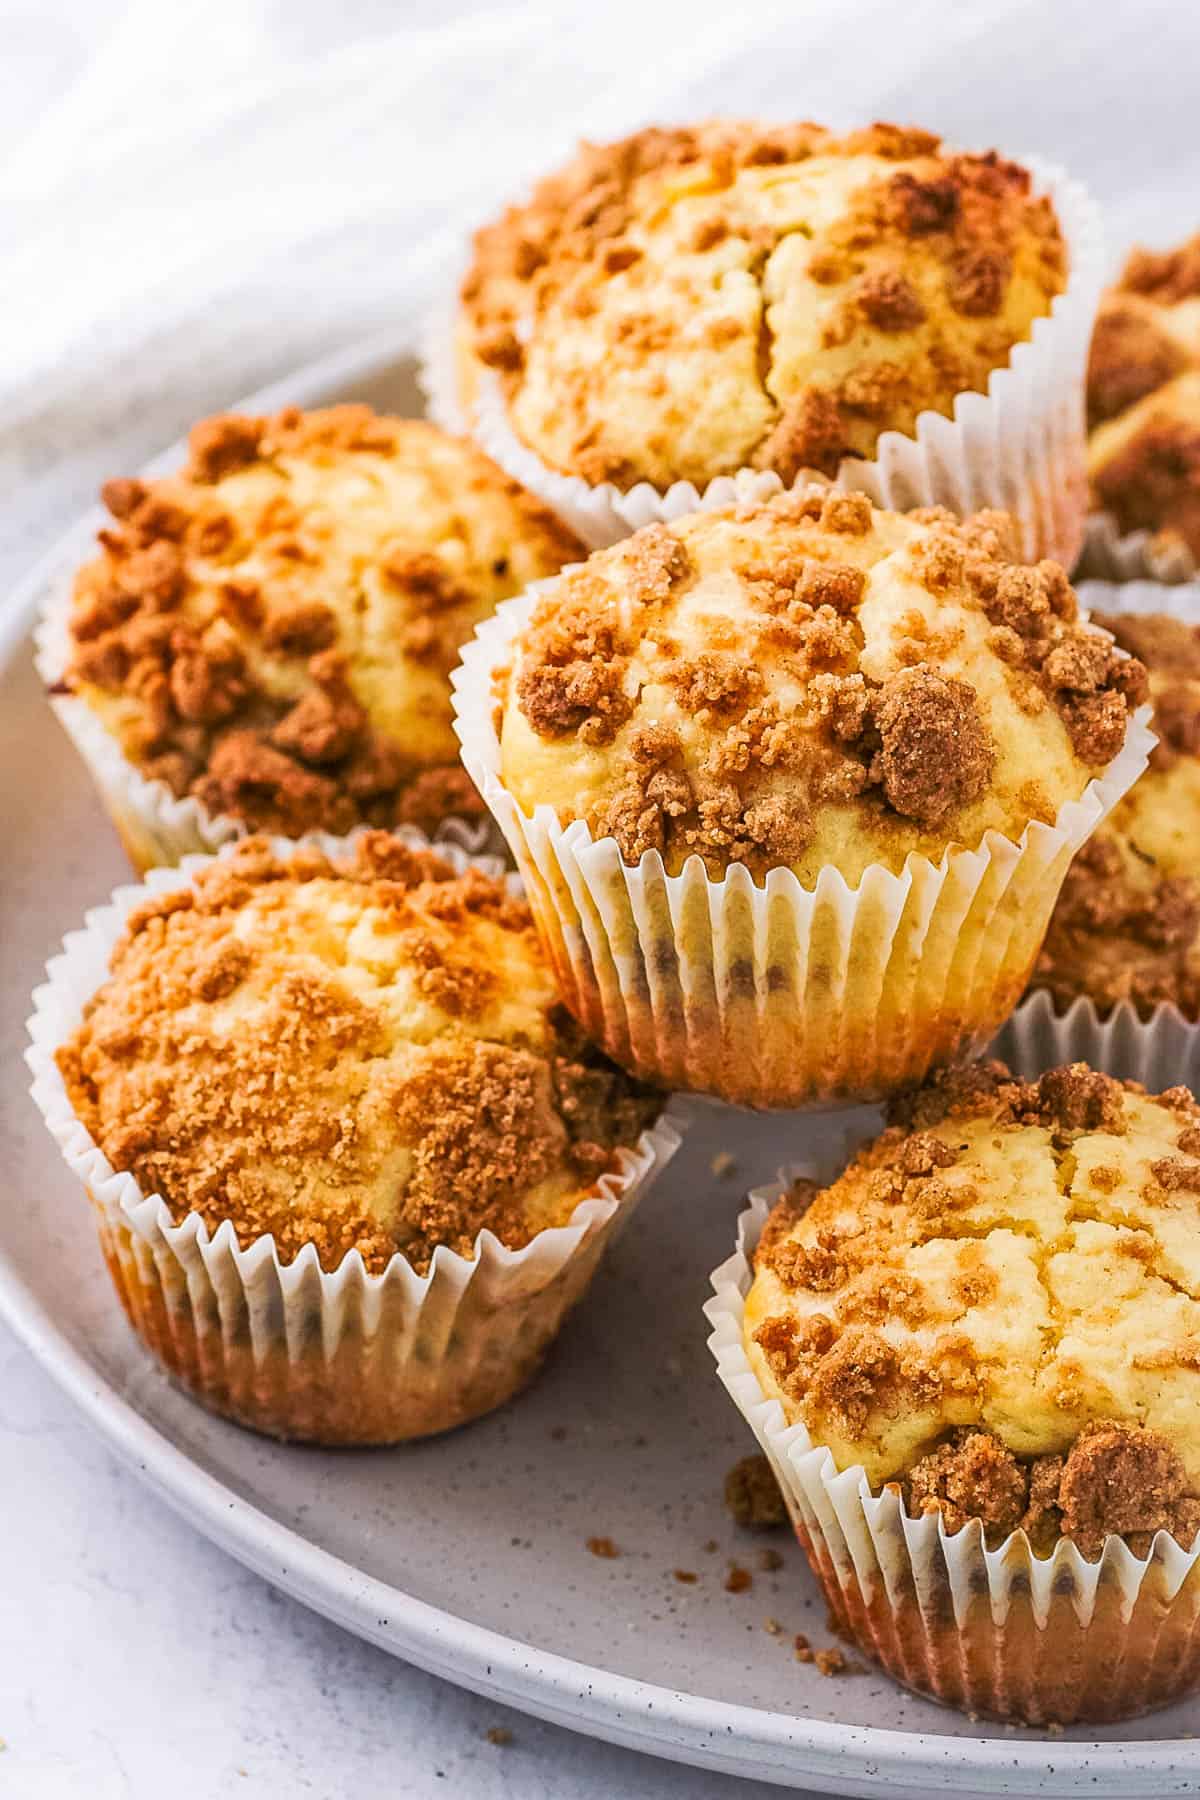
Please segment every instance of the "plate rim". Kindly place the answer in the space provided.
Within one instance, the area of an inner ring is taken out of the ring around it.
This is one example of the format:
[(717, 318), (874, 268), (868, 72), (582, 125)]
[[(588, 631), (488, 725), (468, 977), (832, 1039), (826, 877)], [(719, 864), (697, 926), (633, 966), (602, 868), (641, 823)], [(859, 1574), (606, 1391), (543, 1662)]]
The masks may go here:
[[(1194, 1793), (1195, 1777), (1182, 1766), (1200, 1747), (1189, 1738), (1142, 1740), (987, 1739), (848, 1724), (706, 1698), (582, 1663), (465, 1619), (374, 1578), (261, 1510), (199, 1465), (114, 1388), (53, 1319), (0, 1246), (0, 1317), (127, 1467), (210, 1541), (274, 1585), (356, 1635), (438, 1676), (573, 1730), (648, 1754), (786, 1785), (819, 1783), (826, 1792), (898, 1793), (916, 1779), (930, 1792), (963, 1791), (964, 1777), (982, 1794), (1063, 1796), (1120, 1780), (1128, 1800)], [(399, 325), (297, 368), (233, 405), (232, 410), (265, 411), (291, 404), (329, 403), (339, 386), (360, 383), (418, 352), (413, 330)], [(40, 599), (93, 535), (101, 513), (93, 507), (62, 533), (17, 583), (0, 612), (0, 674), (25, 651)], [(143, 466), (150, 474), (176, 461), (184, 448), (180, 440)]]

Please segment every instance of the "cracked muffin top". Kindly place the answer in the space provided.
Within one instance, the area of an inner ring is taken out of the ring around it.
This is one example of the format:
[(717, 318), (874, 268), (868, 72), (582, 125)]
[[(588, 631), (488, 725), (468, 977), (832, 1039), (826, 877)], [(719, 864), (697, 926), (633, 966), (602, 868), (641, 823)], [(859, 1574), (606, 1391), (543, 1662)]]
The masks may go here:
[(202, 869), (190, 886), (148, 898), (132, 911), (109, 974), (57, 1059), (71, 1104), (115, 1169), (131, 1173), (146, 1196), (160, 1193), (177, 1222), (195, 1212), (212, 1232), (229, 1219), (243, 1247), (271, 1232), (283, 1262), (311, 1243), (328, 1270), (355, 1248), (375, 1273), (398, 1251), (423, 1271), (438, 1244), (468, 1255), (484, 1227), (515, 1249), (542, 1229), (567, 1223), (574, 1208), (662, 1108), (662, 1097), (623, 1074), (586, 1042), (562, 1007), (526, 908), (502, 882), (375, 831), (335, 861), (308, 847), (282, 860), (264, 839), (252, 839)]
[(1164, 548), (1179, 542), (1200, 560), (1200, 239), (1200, 234), (1163, 254), (1137, 248), (1130, 256), (1117, 283), (1104, 296), (1095, 327), (1088, 374), (1089, 476), (1094, 504), (1112, 515), (1122, 532), (1148, 530)]
[(1148, 671), (1157, 742), (1146, 771), (1075, 857), (1063, 887), (1030, 986), (1047, 988), (1063, 1010), (1079, 995), (1090, 995), (1102, 1014), (1126, 999), (1145, 1017), (1160, 1001), (1176, 1004), (1189, 1020), (1200, 1019), (1200, 627), (1166, 615), (1093, 615), (1093, 622), (1111, 631), (1119, 645), (1141, 660)]
[(1005, 559), (1003, 515), (981, 515), (963, 525), (938, 511), (900, 515), (874, 510), (865, 498), (812, 487), (749, 506), (649, 526), (553, 583), (540, 597), (497, 678), (502, 778), (526, 813), (548, 804), (564, 824), (582, 818), (595, 838), (614, 837), (627, 863), (656, 850), (672, 873), (696, 853), (714, 876), (740, 861), (759, 879), (774, 867), (789, 866), (807, 886), (829, 865), (853, 883), (872, 862), (899, 871), (912, 852), (937, 860), (949, 845), (975, 846), (990, 828), (1017, 840), (1031, 820), (1052, 821), (1124, 743), (1130, 704), (1143, 692), (1144, 670), (1079, 619), (1074, 593), (1057, 564), (1017, 565)]
[(771, 1213), (759, 1244), (743, 1327), (746, 1352), (763, 1387), (845, 1469), (861, 1462), (873, 1487), (896, 1482), (912, 1514), (940, 1510), (949, 1531), (978, 1518), (993, 1544), (1021, 1525), (1042, 1552), (1066, 1535), (1091, 1558), (1113, 1532), (1141, 1554), (1158, 1528), (1191, 1545), (1200, 1523), (1200, 1107), (1182, 1087), (1156, 1097), (1078, 1065), (1052, 1070), (1032, 1084), (1014, 1080), (1001, 1063), (986, 1063), (942, 1075), (891, 1108), (889, 1128), (828, 1188), (797, 1182)]
[(71, 613), (69, 662), (58, 691), (80, 695), (115, 736), (128, 760), (180, 796), (194, 795), (208, 811), (290, 837), (317, 828), (343, 834), (358, 823), (435, 825), (448, 814), (479, 813), (482, 805), (460, 766), (451, 717), (449, 677), (462, 643), (499, 602), (583, 553), (554, 517), (470, 445), (422, 422), (376, 416), (368, 407), (345, 405), (317, 412), (207, 419), (193, 430), (185, 469), (159, 480), (111, 480), (102, 492), (114, 522), (100, 533), (101, 554), (77, 576)]
[(776, 470), (788, 482), (802, 469), (833, 474), (843, 456), (872, 457), (884, 431), (912, 434), (923, 409), (951, 415), (956, 394), (982, 390), (1066, 285), (1067, 253), (1051, 202), (1033, 195), (1028, 171), (995, 155), (952, 154), (929, 132), (880, 124), (841, 137), (811, 123), (776, 127), (718, 119), (691, 127), (646, 130), (617, 144), (583, 146), (573, 161), (476, 236), (474, 262), (462, 285), (458, 362), (468, 398), (484, 367), (497, 373), (516, 434), (549, 466), (597, 482), (703, 483), (747, 466)]

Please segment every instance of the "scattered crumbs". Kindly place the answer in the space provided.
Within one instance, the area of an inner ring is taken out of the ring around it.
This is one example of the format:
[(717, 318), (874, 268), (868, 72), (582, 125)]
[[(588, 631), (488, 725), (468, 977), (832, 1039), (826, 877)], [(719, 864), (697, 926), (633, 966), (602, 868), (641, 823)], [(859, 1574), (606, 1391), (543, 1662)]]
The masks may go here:
[(863, 1665), (853, 1661), (840, 1649), (835, 1646), (815, 1652), (815, 1664), (820, 1674), (828, 1677), (861, 1673)]
[(768, 1634), (776, 1637), (782, 1634), (782, 1627), (779, 1621), (772, 1617), (767, 1617), (763, 1623), (763, 1628)]
[(615, 1559), (621, 1554), (611, 1538), (604, 1536), (594, 1536), (587, 1539), (586, 1547), (594, 1556), (604, 1559)]
[(726, 1591), (733, 1593), (741, 1593), (751, 1588), (753, 1584), (753, 1577), (750, 1571), (736, 1563), (731, 1563), (723, 1585)]
[(794, 1655), (797, 1662), (814, 1665), (822, 1676), (855, 1675), (863, 1672), (864, 1665), (850, 1659), (840, 1648), (831, 1647), (814, 1651), (805, 1635), (801, 1632), (794, 1637)]
[(1055, 1721), (1048, 1721), (1044, 1728), (1048, 1736), (1059, 1737), (1063, 1735), (1064, 1729), (1063, 1725), (1059, 1722)]
[(694, 1571), (678, 1568), (673, 1570), (674, 1579), (683, 1584), (695, 1584), (698, 1580), (698, 1574)]
[(567, 1429), (564, 1425), (557, 1425), (552, 1427), (549, 1433), (550, 1438), (555, 1441), (562, 1441), (568, 1436)]
[(711, 1554), (716, 1553), (719, 1547), (718, 1541), (713, 1538), (706, 1540), (702, 1547), (705, 1553)]
[(787, 1523), (787, 1513), (776, 1479), (767, 1458), (761, 1454), (753, 1454), (742, 1459), (730, 1468), (725, 1478), (724, 1497), (726, 1507), (739, 1525), (755, 1528), (770, 1528)]
[(513, 1733), (509, 1728), (502, 1726), (492, 1726), (487, 1729), (486, 1736), (488, 1742), (496, 1746), (503, 1747), (511, 1744), (513, 1740)]
[(737, 1167), (736, 1160), (728, 1150), (721, 1150), (714, 1155), (711, 1161), (710, 1167), (712, 1175), (719, 1179), (724, 1179), (733, 1175)]

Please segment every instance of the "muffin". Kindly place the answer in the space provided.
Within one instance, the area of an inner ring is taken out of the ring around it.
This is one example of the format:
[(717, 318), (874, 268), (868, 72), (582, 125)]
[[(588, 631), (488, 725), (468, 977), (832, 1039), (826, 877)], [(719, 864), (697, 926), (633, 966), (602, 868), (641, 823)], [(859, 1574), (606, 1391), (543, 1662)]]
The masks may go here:
[(502, 611), (480, 632), (455, 680), (464, 758), (516, 854), (568, 1005), (615, 1059), (645, 1075), (756, 1105), (792, 1105), (879, 1095), (985, 1043), (1022, 991), (1071, 853), (1142, 765), (1148, 737), (1129, 721), (1145, 672), (1079, 619), (1074, 594), (1058, 565), (1018, 566), (1006, 557), (1003, 518), (877, 512), (864, 497), (808, 487), (751, 508), (708, 511), (646, 528)]
[(901, 1681), (970, 1710), (1033, 1722), (1118, 1719), (1166, 1702), (1200, 1685), (1200, 1573), (1194, 1568), (1200, 1521), (1200, 1299), (1200, 1108), (1185, 1088), (1154, 1096), (1076, 1063), (1022, 1083), (996, 1062), (943, 1074), (890, 1109), (889, 1126), (830, 1186), (799, 1178), (745, 1219), (746, 1250), (713, 1277), (719, 1297), (709, 1305), (723, 1378), (772, 1457), (802, 1543), (841, 1628)]
[(659, 1095), (627, 1077), (585, 1042), (559, 1003), (526, 907), (509, 883), (459, 855), (452, 861), (391, 833), (369, 832), (347, 847), (251, 839), (140, 889), (125, 889), (52, 966), (35, 1023), (35, 1093), (95, 1204), (105, 1256), (130, 1321), (170, 1371), (213, 1409), (271, 1434), (331, 1443), (392, 1442), (457, 1425), (499, 1405), (531, 1379), (570, 1306), (582, 1295), (613, 1227), (676, 1141)]
[[(1092, 503), (1106, 525), (1088, 551), (1088, 572), (1101, 576), (1190, 575), (1200, 563), (1200, 233), (1176, 249), (1162, 254), (1138, 248), (1131, 254), (1117, 283), (1105, 293), (1098, 315), (1088, 370), (1088, 472)], [(1142, 532), (1140, 563), (1130, 560), (1135, 546), (1120, 546), (1119, 537)]]
[(1161, 1004), (1175, 1005), (1192, 1023), (1200, 1019), (1200, 624), (1164, 613), (1093, 614), (1093, 621), (1111, 631), (1118, 645), (1140, 660), (1148, 670), (1157, 743), (1146, 771), (1081, 850), (1067, 875), (1030, 985), (1047, 990), (1060, 1011), (1078, 998), (1089, 995), (1101, 1017), (1126, 1001), (1144, 1020)]
[(579, 555), (579, 545), (556, 519), (471, 446), (421, 421), (390, 419), (349, 404), (316, 412), (208, 419), (193, 429), (188, 464), (175, 476), (108, 482), (102, 492), (113, 522), (100, 532), (100, 554), (77, 574), (67, 616), (52, 620), (42, 659), (56, 705), (108, 799), (136, 867), (171, 862), (249, 828), (288, 836), (408, 822), (432, 831), (451, 818), (479, 822), (482, 808), (455, 755), (448, 680), (461, 643), (498, 602)]
[[(995, 376), (1055, 309), (1075, 271), (1067, 223), (1047, 192), (1035, 193), (1029, 170), (997, 156), (952, 153), (930, 132), (881, 124), (840, 136), (817, 126), (711, 120), (692, 127), (650, 128), (616, 144), (582, 146), (575, 159), (475, 236), (473, 259), (461, 286), (456, 341), (458, 397), (488, 450), (557, 504), (568, 494), (561, 478), (573, 478), (586, 498), (606, 491), (618, 506), (610, 538), (642, 520), (619, 503), (643, 482), (661, 495), (682, 481), (696, 494), (718, 479), (761, 469), (790, 484), (801, 471), (868, 482), (883, 438), (915, 439), (923, 412), (951, 420), (962, 395), (988, 395)], [(1080, 519), (1049, 516), (1062, 502), (1027, 467), (1015, 492), (996, 472), (998, 409), (990, 419), (992, 468), (975, 472), (965, 439), (949, 472), (924, 462), (912, 490), (958, 509), (1028, 499), (1029, 554), (1074, 553)], [(1063, 450), (1077, 508), (1082, 500), (1082, 427), (1077, 408)], [(1078, 382), (1090, 316), (1075, 329), (1064, 325), (1058, 348)]]

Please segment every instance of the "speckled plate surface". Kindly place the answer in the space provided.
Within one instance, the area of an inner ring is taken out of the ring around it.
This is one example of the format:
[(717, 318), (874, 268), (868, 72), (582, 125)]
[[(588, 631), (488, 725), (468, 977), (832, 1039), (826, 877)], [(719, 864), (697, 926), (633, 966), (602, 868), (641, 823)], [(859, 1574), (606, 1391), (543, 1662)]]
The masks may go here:
[[(701, 1108), (686, 1144), (625, 1235), (534, 1389), (500, 1414), (449, 1437), (390, 1452), (328, 1453), (275, 1446), (207, 1415), (167, 1382), (128, 1331), (108, 1284), (85, 1205), (28, 1099), (22, 1058), (29, 993), (62, 936), (129, 871), (70, 746), (39, 694), (29, 658), (28, 625), (43, 593), (86, 550), (95, 519), (82, 523), (0, 613), (0, 1139), (6, 1183), (0, 1217), (0, 1311), (110, 1443), (169, 1502), (232, 1555), (347, 1628), (432, 1671), (553, 1721), (661, 1755), (832, 1794), (893, 1796), (1180, 1795), (1200, 1791), (1200, 1702), (1094, 1736), (1047, 1736), (978, 1723), (912, 1697), (875, 1672), (827, 1679), (792, 1658), (794, 1632), (828, 1644), (823, 1609), (796, 1545), (776, 1536), (785, 1564), (774, 1574), (755, 1569), (759, 1542), (733, 1526), (721, 1503), (723, 1472), (753, 1445), (713, 1374), (701, 1311), (709, 1270), (728, 1253), (742, 1190), (771, 1176), (829, 1124)], [(253, 405), (363, 397), (405, 413), (420, 410), (409, 357), (394, 341), (299, 375)], [(722, 1584), (731, 1557), (755, 1570), (751, 1589), (731, 1595)], [(609, 1536), (622, 1552), (614, 1561), (588, 1554), (589, 1537)], [(718, 1149), (732, 1152), (737, 1171), (717, 1180), (710, 1165)]]

